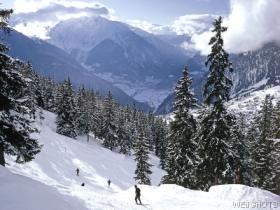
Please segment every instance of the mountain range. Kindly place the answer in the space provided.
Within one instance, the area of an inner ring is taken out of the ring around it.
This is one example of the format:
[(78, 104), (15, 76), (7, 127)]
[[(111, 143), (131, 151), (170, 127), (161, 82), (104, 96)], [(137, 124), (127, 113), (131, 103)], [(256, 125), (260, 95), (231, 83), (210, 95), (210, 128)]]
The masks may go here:
[(97, 91), (102, 95), (106, 95), (110, 89), (116, 100), (125, 105), (131, 105), (135, 104), (139, 108), (145, 110), (149, 110), (150, 108), (147, 104), (138, 102), (118, 88), (114, 86), (109, 82), (98, 77), (94, 74), (88, 71), (83, 67), (74, 59), (67, 53), (61, 49), (54, 46), (42, 40), (38, 39), (32, 39), (14, 30), (7, 35), (2, 36), (10, 49), (7, 53), (14, 57), (18, 58), (24, 61), (29, 61), (33, 64), (34, 69), (42, 75), (54, 78), (56, 81), (61, 82), (69, 76), (76, 88), (83, 85), (88, 88), (91, 88)]
[[(109, 20), (105, 18), (93, 16), (66, 20), (59, 23), (50, 29), (47, 40), (32, 39), (14, 31), (8, 39), (11, 49), (11, 54), (22, 59), (31, 61), (35, 68), (44, 74), (55, 78), (60, 81), (70, 75), (75, 85), (84, 84), (88, 87), (98, 90), (104, 95), (110, 89), (117, 100), (124, 104), (134, 104), (146, 110), (152, 109), (160, 115), (172, 111), (173, 95), (173, 90), (184, 66), (188, 66), (193, 80), (193, 90), (198, 99), (202, 101), (202, 88), (207, 74), (207, 70), (204, 65), (205, 58), (196, 51), (184, 46), (191, 45), (192, 35), (196, 33), (196, 27), (192, 27), (191, 32), (178, 34), (151, 34), (141, 29), (122, 22)], [(231, 77), (233, 81), (233, 96), (248, 91), (252, 91), (279, 84), (280, 47), (276, 44), (270, 43), (257, 50), (231, 56), (234, 66), (234, 71)], [(199, 33), (208, 30), (214, 17), (210, 16), (204, 16), (197, 19), (196, 24), (203, 23), (197, 29)]]
[[(229, 76), (233, 82), (232, 93), (232, 97), (237, 97), (241, 95), (248, 95), (254, 91), (261, 90), (266, 88), (280, 85), (280, 48), (278, 44), (274, 43), (269, 43), (264, 46), (260, 49), (254, 51), (250, 51), (242, 53), (236, 55), (232, 55), (233, 73)], [(159, 114), (165, 114), (171, 112), (173, 108), (172, 103), (173, 105), (174, 97), (171, 93), (163, 102), (158, 108), (156, 112)], [(205, 80), (207, 73), (202, 81), (201, 86)]]
[(105, 80), (109, 81), (137, 100), (144, 102), (149, 102), (149, 105), (156, 108), (170, 92), (175, 83), (179, 77), (183, 68), (187, 63), (191, 68), (193, 72), (200, 72), (202, 69), (201, 65), (185, 54), (183, 49), (166, 41), (164, 41), (155, 35), (121, 22), (113, 21), (100, 17), (84, 17), (77, 19), (72, 19), (61, 22), (50, 30), (48, 42), (66, 51), (74, 58), (86, 68)]

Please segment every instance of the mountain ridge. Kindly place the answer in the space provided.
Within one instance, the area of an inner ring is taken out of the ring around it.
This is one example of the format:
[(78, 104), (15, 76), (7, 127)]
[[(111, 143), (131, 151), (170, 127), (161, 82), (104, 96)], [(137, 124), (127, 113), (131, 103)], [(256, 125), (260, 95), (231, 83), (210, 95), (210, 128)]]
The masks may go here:
[(4, 40), (7, 44), (10, 49), (8, 53), (9, 54), (14, 57), (26, 61), (24, 62), (30, 61), (36, 71), (43, 75), (53, 78), (57, 81), (61, 82), (69, 76), (72, 81), (74, 86), (78, 87), (83, 85), (88, 88), (92, 88), (97, 91), (99, 91), (101, 95), (106, 95), (110, 89), (116, 100), (124, 105), (132, 105), (134, 104), (138, 107), (144, 110), (148, 110), (150, 109), (148, 105), (137, 101), (133, 99), (122, 91), (108, 82), (98, 77), (94, 74), (86, 70), (68, 54), (62, 50), (42, 40), (38, 39), (32, 39), (14, 30), (9, 34), (4, 36)]

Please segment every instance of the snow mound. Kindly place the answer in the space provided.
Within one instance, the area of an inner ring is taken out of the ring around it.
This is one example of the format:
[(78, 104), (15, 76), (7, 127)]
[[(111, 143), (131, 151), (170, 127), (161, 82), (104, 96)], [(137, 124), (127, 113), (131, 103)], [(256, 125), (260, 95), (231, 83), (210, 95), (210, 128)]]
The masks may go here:
[[(191, 190), (175, 185), (147, 186), (143, 185), (139, 185), (141, 192), (142, 202), (147, 209), (160, 210), (207, 210), (229, 210), (244, 209), (244, 206), (249, 205), (249, 209), (261, 210), (266, 209), (280, 209), (280, 197), (271, 193), (270, 192), (242, 185), (221, 185), (210, 188), (209, 192), (206, 192)], [(134, 189), (133, 187), (115, 196), (121, 201), (126, 202), (128, 200), (134, 201)], [(276, 208), (267, 208), (270, 205)]]
[(76, 210), (80, 204), (76, 202), (74, 202), (68, 197), (62, 195), (52, 188), (39, 182), (33, 180), (29, 178), (11, 173), (9, 170), (1, 166), (0, 167), (0, 197), (1, 209), (6, 210), (19, 210), (17, 209), (26, 210)]

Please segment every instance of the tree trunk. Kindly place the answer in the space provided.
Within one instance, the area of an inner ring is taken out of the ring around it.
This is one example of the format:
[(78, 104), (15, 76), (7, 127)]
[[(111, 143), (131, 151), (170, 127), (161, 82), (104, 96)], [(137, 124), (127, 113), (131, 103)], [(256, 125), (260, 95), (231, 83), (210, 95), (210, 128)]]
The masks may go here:
[(4, 148), (2, 143), (0, 143), (0, 165), (4, 166), (5, 168), (5, 161), (4, 152)]
[(215, 179), (214, 182), (216, 186), (218, 183), (218, 178), (216, 174), (215, 176)]

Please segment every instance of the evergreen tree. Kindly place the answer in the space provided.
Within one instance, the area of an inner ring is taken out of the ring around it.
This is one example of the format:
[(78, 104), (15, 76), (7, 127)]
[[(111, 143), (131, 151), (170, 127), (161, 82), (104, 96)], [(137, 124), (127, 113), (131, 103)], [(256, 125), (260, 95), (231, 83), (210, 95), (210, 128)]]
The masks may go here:
[(168, 132), (166, 122), (162, 120), (164, 119), (158, 118), (155, 122), (155, 133), (154, 137), (155, 145), (155, 155), (157, 155), (160, 159), (160, 165), (162, 169), (165, 169), (166, 152), (167, 142), (167, 134)]
[(33, 70), (32, 66), (30, 62), (26, 63), (28, 64), (23, 63), (21, 64), (20, 71), (22, 75), (26, 78), (26, 82), (28, 83), (28, 94), (31, 99), (31, 101), (35, 101), (34, 105), (32, 109), (33, 113), (35, 114), (36, 109), (38, 108), (37, 106), (44, 108), (44, 104), (42, 96), (42, 92), (40, 83), (40, 79), (38, 75)]
[(55, 101), (56, 89), (57, 88), (54, 82), (51, 78), (45, 78), (41, 79), (40, 84), (42, 86), (42, 90), (43, 106), (44, 109), (49, 111), (52, 112), (56, 112), (56, 105)]
[(125, 113), (124, 110), (121, 110), (118, 119), (117, 127), (117, 131), (118, 141), (119, 139), (118, 145), (120, 148), (120, 153), (125, 154), (125, 155), (130, 154), (130, 151), (132, 147), (132, 143), (129, 134), (128, 124), (125, 117)]
[(75, 124), (76, 120), (76, 109), (74, 101), (74, 95), (71, 82), (69, 78), (58, 88), (56, 99), (57, 107), (57, 116), (56, 120), (57, 128), (57, 133), (73, 138), (77, 136), (76, 132), (76, 128)]
[(276, 186), (274, 181), (276, 174), (275, 175), (273, 164), (274, 160), (273, 153), (274, 147), (274, 143), (272, 139), (273, 132), (272, 131), (272, 126), (273, 106), (271, 96), (267, 95), (263, 103), (257, 119), (258, 120), (257, 127), (259, 134), (256, 143), (255, 147), (255, 151), (253, 155), (254, 170), (254, 174), (256, 175), (254, 182), (255, 185), (261, 188), (272, 191), (276, 191)]
[(163, 183), (174, 183), (185, 187), (192, 188), (193, 186), (194, 172), (196, 161), (196, 154), (195, 156), (196, 145), (193, 139), (193, 137), (196, 131), (196, 122), (194, 118), (190, 112), (190, 108), (194, 107), (196, 101), (193, 94), (190, 89), (191, 87), (191, 80), (189, 77), (187, 67), (183, 71), (183, 77), (179, 80), (175, 90), (174, 116), (174, 120), (171, 124), (170, 129), (170, 134), (168, 138), (169, 142), (167, 152), (166, 167), (167, 175), (163, 179)]
[(89, 132), (91, 132), (97, 137), (99, 136), (101, 127), (100, 124), (101, 124), (100, 113), (100, 112), (97, 105), (98, 101), (97, 97), (93, 90), (90, 90), (86, 92), (85, 101), (85, 109), (87, 113), (86, 116), (86, 120), (89, 124), (87, 125), (89, 126), (88, 128)]
[(136, 139), (135, 141), (134, 148), (134, 154), (136, 163), (135, 178), (134, 176), (135, 180), (140, 184), (143, 184), (150, 185), (151, 183), (149, 175), (152, 174), (150, 168), (152, 165), (148, 162), (149, 160), (149, 146), (143, 130), (143, 129), (144, 128), (140, 129), (139, 134)]
[(280, 100), (278, 101), (277, 102), (275, 108), (274, 106), (273, 117), (273, 138), (278, 139), (280, 139)]
[(197, 175), (199, 188), (204, 189), (208, 189), (211, 185), (221, 183), (232, 183), (234, 179), (235, 164), (234, 162), (237, 158), (232, 149), (231, 140), (231, 126), (235, 125), (233, 116), (228, 113), (224, 105), (225, 102), (229, 100), (230, 95), (230, 91), (232, 84), (231, 80), (227, 77), (227, 73), (232, 71), (232, 65), (229, 59), (229, 55), (223, 48), (223, 44), (222, 33), (228, 29), (222, 26), (222, 18), (220, 17), (213, 22), (214, 29), (212, 30), (215, 34), (210, 40), (209, 45), (211, 45), (211, 52), (207, 57), (206, 64), (209, 68), (210, 73), (205, 84), (204, 93), (204, 103), (209, 106), (208, 110), (202, 118), (197, 138), (199, 145), (199, 155), (201, 160), (198, 166)]
[(77, 99), (76, 100), (76, 122), (75, 122), (78, 136), (79, 135), (86, 135), (90, 132), (89, 111), (87, 106), (87, 102), (88, 98), (86, 96), (86, 92), (84, 87), (83, 87), (79, 89), (76, 95)]
[(154, 151), (155, 141), (154, 141), (155, 139), (154, 117), (152, 113), (151, 112), (147, 115), (146, 116), (143, 112), (142, 115), (143, 115), (142, 118), (143, 118), (142, 122), (145, 129), (144, 130), (147, 141), (148, 139), (149, 151)]
[(273, 182), (275, 186), (272, 190), (273, 190), (272, 192), (278, 195), (280, 195), (280, 142), (278, 138), (274, 143), (273, 148), (272, 154), (273, 160), (273, 165), (272, 165), (274, 176), (273, 174), (272, 182)]
[(101, 131), (101, 136), (104, 140), (103, 143), (104, 147), (108, 148), (111, 150), (113, 150), (117, 145), (118, 136), (117, 135), (117, 131), (115, 111), (115, 103), (112, 96), (111, 92), (109, 90), (109, 92), (106, 98), (105, 98), (103, 106), (104, 106), (103, 113), (103, 123)]
[[(22, 62), (13, 59), (5, 54), (7, 49), (6, 45), (0, 42), (0, 88), (1, 86), (0, 96), (0, 165), (5, 166), (4, 152), (9, 155), (17, 156), (16, 161), (20, 163), (31, 161), (36, 154), (40, 152), (40, 147), (37, 141), (30, 137), (31, 132), (37, 132), (33, 125), (35, 115), (34, 112), (35, 103), (29, 95), (30, 85), (31, 81), (27, 82), (27, 79), (20, 72), (22, 66), (23, 66)], [(0, 30), (5, 32), (9, 31), (8, 22), (7, 22), (12, 10), (0, 10)]]
[[(231, 141), (233, 146), (232, 147), (236, 158), (234, 162), (235, 166), (234, 167), (237, 171), (238, 167), (240, 171), (240, 184), (243, 184), (251, 186), (252, 182), (252, 176), (253, 178), (250, 156), (250, 147), (251, 143), (248, 139), (253, 138), (247, 135), (246, 122), (245, 115), (241, 113), (242, 114), (239, 114), (236, 120), (236, 123), (232, 126), (231, 131)], [(253, 130), (250, 131), (253, 132)], [(251, 135), (253, 134), (252, 132)]]

